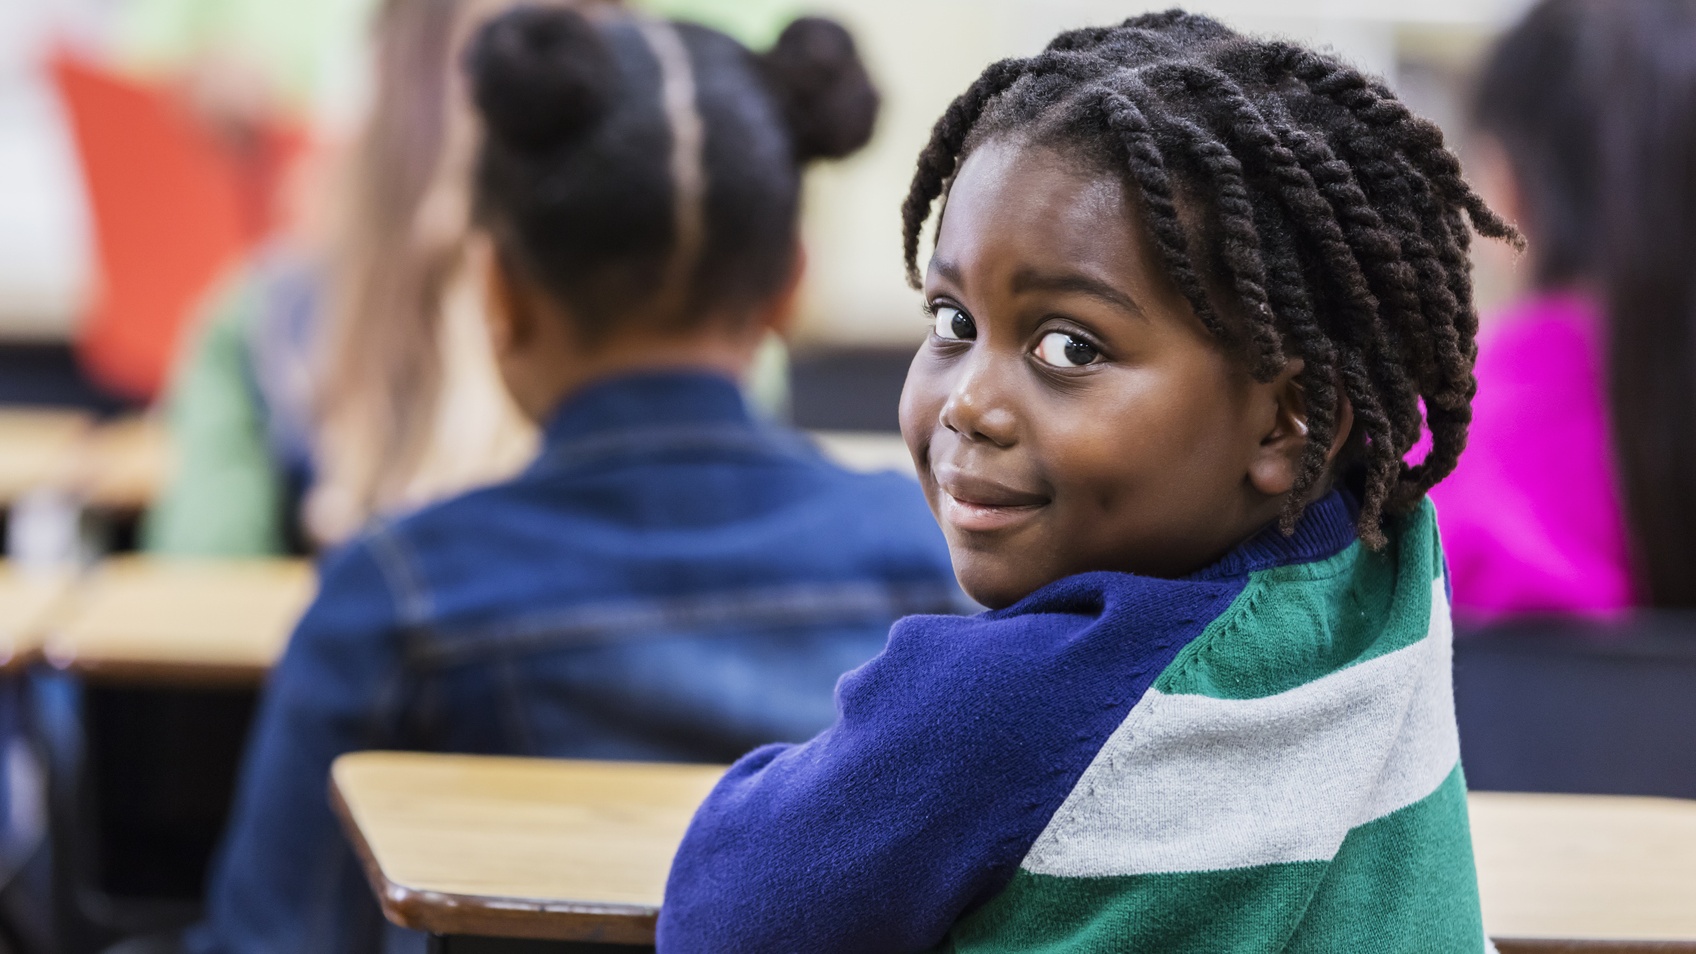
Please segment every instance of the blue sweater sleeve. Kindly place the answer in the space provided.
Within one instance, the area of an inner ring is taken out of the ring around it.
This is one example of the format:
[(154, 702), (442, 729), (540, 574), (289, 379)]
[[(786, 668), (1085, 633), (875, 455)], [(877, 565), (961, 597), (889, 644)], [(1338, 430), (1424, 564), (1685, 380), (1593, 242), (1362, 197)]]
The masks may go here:
[(938, 945), (956, 920), (1000, 891), (1102, 744), (1183, 645), (1229, 602), (1239, 586), (1144, 580), (1112, 574), (1091, 574), (1056, 583), (1009, 610), (971, 618), (911, 617), (896, 624), (885, 653), (840, 680), (837, 724), (805, 744), (765, 746), (735, 764), (698, 811), (674, 861), (657, 930), (661, 954), (704, 952), (921, 952)]
[(206, 922), (190, 933), (185, 947), (195, 954), (226, 954), (265, 950), (355, 951), (375, 946), (375, 937), (346, 937), (348, 924), (369, 931), (381, 930), (381, 918), (327, 799), (330, 763), (345, 751), (391, 744), (402, 674), (393, 596), (366, 542), (355, 542), (325, 563), (322, 571), (320, 593), (299, 624), (266, 687), (248, 745), (232, 814), (210, 883)]

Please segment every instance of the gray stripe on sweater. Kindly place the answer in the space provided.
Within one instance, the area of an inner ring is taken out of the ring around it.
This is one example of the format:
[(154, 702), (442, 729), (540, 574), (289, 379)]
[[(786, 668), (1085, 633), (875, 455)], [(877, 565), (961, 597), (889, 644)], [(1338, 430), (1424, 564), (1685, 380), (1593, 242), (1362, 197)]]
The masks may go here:
[(1434, 582), (1430, 633), (1419, 642), (1269, 697), (1243, 700), (1164, 694), (1151, 689), (1109, 738), (1025, 858), (1022, 868), (1033, 873), (1074, 877), (1223, 870), (1286, 862), (1330, 860), (1350, 829), (1414, 803), (1433, 793), (1455, 768), (1459, 755), (1451, 676), (1452, 625), (1443, 582)]

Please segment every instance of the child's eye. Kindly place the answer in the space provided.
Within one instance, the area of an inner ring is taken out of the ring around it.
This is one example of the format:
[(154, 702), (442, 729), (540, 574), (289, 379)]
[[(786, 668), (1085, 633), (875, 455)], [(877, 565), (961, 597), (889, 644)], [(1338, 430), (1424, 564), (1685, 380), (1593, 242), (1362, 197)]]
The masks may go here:
[(975, 323), (958, 308), (945, 305), (939, 305), (934, 307), (934, 332), (939, 338), (951, 340), (975, 340), (976, 332)]
[(1057, 367), (1077, 367), (1090, 364), (1097, 360), (1099, 353), (1093, 345), (1071, 334), (1056, 331), (1047, 334), (1039, 341), (1035, 351), (1037, 358), (1045, 363)]

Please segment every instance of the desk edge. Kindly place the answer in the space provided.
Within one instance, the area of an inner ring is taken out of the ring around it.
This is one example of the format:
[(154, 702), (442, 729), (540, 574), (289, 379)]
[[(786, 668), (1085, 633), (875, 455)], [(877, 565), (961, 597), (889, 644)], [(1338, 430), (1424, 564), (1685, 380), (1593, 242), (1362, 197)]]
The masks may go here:
[(208, 664), (130, 659), (118, 657), (56, 657), (51, 642), (36, 655), (55, 669), (75, 675), (92, 683), (159, 684), (175, 686), (258, 687), (264, 683), (274, 666), (225, 662)]
[[(420, 890), (388, 880), (355, 818), (332, 771), (329, 783), (329, 800), (357, 855), (386, 918), (400, 927), (444, 935), (470, 935), (522, 939), (594, 942), (637, 945), (654, 943), (658, 909), (647, 905), (586, 904), (488, 896), (473, 896)], [(538, 914), (566, 916), (537, 919)]]
[(1598, 940), (1514, 937), (1499, 934), (1491, 939), (1502, 954), (1696, 954), (1696, 940)]

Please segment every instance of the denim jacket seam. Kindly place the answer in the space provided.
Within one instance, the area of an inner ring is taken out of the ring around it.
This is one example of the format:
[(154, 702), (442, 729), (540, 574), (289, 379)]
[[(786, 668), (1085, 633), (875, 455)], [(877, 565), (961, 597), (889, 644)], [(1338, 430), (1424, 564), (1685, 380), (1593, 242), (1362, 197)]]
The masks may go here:
[(617, 461), (623, 457), (682, 451), (701, 452), (718, 450), (763, 453), (777, 458), (811, 461), (820, 459), (816, 448), (805, 439), (757, 424), (677, 425), (639, 427), (622, 431), (601, 433), (562, 441), (545, 448), (526, 471), (533, 475), (555, 476)]
[(919, 613), (954, 613), (963, 608), (957, 588), (950, 582), (896, 583), (881, 581), (844, 581), (833, 583), (795, 583), (764, 587), (749, 587), (670, 597), (634, 597), (583, 603), (448, 631), (438, 629), (408, 645), (412, 664), (421, 667), (446, 666), (487, 656), (602, 644), (645, 634), (711, 631), (749, 627), (804, 626), (892, 618)]
[(420, 627), (431, 616), (434, 601), (422, 581), (422, 574), (392, 524), (384, 522), (376, 525), (367, 535), (368, 549), (379, 571), (388, 585), (398, 622), (403, 630)]

